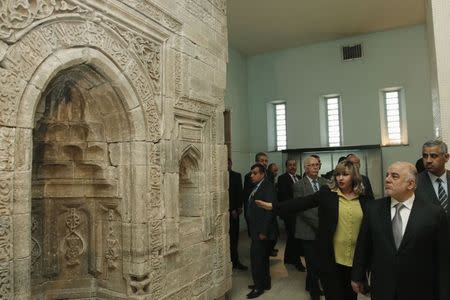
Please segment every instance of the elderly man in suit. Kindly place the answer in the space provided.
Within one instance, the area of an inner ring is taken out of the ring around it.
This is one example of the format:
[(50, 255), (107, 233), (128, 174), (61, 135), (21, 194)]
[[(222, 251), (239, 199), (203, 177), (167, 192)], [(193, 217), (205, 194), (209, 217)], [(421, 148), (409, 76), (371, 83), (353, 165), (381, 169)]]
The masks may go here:
[(420, 173), (418, 176), (416, 195), (428, 200), (431, 202), (441, 206), (449, 217), (448, 202), (450, 171), (446, 170), (445, 165), (449, 160), (448, 147), (442, 140), (431, 140), (424, 143), (422, 149), (422, 154), (423, 164), (426, 170)]
[(425, 299), (442, 300), (448, 300), (449, 258), (450, 249), (449, 245), (447, 220), (443, 209), (439, 206), (433, 204), (427, 199), (415, 194), (417, 173), (415, 168), (412, 164), (405, 162), (396, 162), (389, 167), (385, 179), (385, 188), (386, 198), (368, 202), (359, 234), (354, 257), (352, 273), (352, 287), (355, 292), (361, 292), (363, 287), (362, 283), (367, 271), (371, 271), (371, 300), (421, 300)]
[[(280, 217), (284, 222), (287, 237), (286, 241), (286, 245), (284, 253), (284, 264), (291, 264), (301, 271), (305, 271), (305, 268), (301, 264), (299, 259), (300, 253), (298, 247), (301, 246), (297, 244), (300, 242), (295, 240), (295, 226), (296, 214), (289, 214)], [(301, 176), (296, 174), (297, 170), (297, 161), (294, 159), (287, 159), (285, 163), (286, 171), (285, 173), (279, 176), (278, 181), (277, 198), (278, 202), (282, 202), (287, 201), (293, 198), (293, 185), (301, 179)]]
[(250, 255), (251, 261), (251, 271), (254, 284), (249, 286), (252, 290), (247, 296), (249, 299), (258, 297), (271, 287), (271, 283), (269, 259), (271, 241), (275, 240), (278, 234), (278, 228), (276, 225), (275, 217), (272, 212), (269, 212), (259, 207), (255, 203), (254, 199), (264, 199), (264, 201), (272, 203), (276, 202), (276, 196), (274, 186), (267, 178), (264, 165), (256, 164), (251, 167), (251, 173), (250, 177), (253, 184), (253, 189), (250, 194), (247, 203), (247, 208), (246, 213), (248, 222), (251, 241)]
[[(320, 289), (317, 262), (318, 264), (317, 251), (315, 245), (316, 232), (318, 228), (319, 219), (318, 214), (318, 208), (316, 207), (297, 213), (296, 222), (295, 237), (301, 239), (301, 243), (303, 247), (307, 269), (306, 282), (305, 286), (307, 291), (309, 291), (312, 300), (319, 300), (321, 291)], [(304, 166), (305, 176), (293, 185), (293, 198), (303, 197), (319, 191), (321, 185), (325, 185), (329, 182), (323, 178), (318, 176), (320, 167), (319, 161), (313, 156), (305, 157)]]

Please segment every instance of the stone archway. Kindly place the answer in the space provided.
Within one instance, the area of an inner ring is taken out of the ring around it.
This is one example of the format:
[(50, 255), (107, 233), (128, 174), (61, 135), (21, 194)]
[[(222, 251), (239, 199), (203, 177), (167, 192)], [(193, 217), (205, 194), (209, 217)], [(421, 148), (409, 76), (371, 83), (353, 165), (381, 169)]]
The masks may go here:
[[(31, 123), (34, 133), (29, 129), (19, 129), (25, 133), (16, 140), (16, 158), (27, 171), (16, 175), (17, 182), (31, 182), (32, 207), (30, 211), (24, 209), (23, 218), (13, 215), (13, 221), (19, 219), (24, 227), (14, 230), (16, 241), (24, 246), (14, 256), (24, 255), (23, 262), (29, 261), (29, 265), (14, 270), (16, 276), (26, 278), (31, 287), (28, 292), (32, 299), (51, 297), (70, 299), (78, 299), (94, 295), (99, 298), (110, 298), (112, 294), (125, 299), (131, 294), (141, 292), (134, 287), (147, 275), (141, 275), (132, 264), (136, 251), (142, 253), (134, 241), (128, 238), (133, 234), (129, 224), (138, 218), (136, 211), (145, 211), (146, 167), (142, 168), (132, 154), (133, 150), (146, 149), (144, 115), (133, 87), (125, 77), (117, 79), (122, 73), (111, 60), (99, 51), (89, 48), (58, 50), (42, 62), (24, 93), (18, 110), (19, 122)], [(145, 240), (146, 236), (138, 236), (139, 241)], [(58, 64), (54, 63), (58, 56)]]
[(123, 196), (118, 189), (121, 176), (130, 177), (128, 173), (120, 172), (119, 162), (111, 158), (110, 154), (118, 144), (129, 145), (131, 135), (129, 124), (120, 99), (108, 80), (88, 65), (83, 64), (59, 72), (46, 88), (37, 107), (33, 139), (31, 245), (31, 278), (33, 299), (44, 297), (49, 293), (57, 297), (79, 298), (88, 297), (92, 294), (92, 288), (101, 284), (105, 289), (124, 294), (127, 289), (123, 273), (122, 202)]

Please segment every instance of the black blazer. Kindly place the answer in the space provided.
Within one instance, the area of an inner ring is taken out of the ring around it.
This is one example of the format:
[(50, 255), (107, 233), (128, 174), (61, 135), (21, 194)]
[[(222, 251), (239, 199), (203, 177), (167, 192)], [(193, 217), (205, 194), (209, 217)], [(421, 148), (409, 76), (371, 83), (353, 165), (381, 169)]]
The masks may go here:
[(364, 175), (361, 175), (362, 179), (362, 181), (364, 188), (364, 193), (367, 199), (374, 199), (374, 196), (372, 187), (370, 181), (368, 177)]
[(273, 212), (267, 211), (259, 207), (255, 203), (255, 199), (273, 203), (276, 203), (276, 196), (273, 183), (272, 183), (265, 177), (257, 190), (251, 198), (247, 205), (246, 215), (248, 223), (250, 236), (253, 239), (259, 239), (259, 234), (265, 234), (269, 240), (275, 240), (278, 234), (278, 227), (276, 224), (276, 219)]
[(240, 173), (230, 170), (229, 173), (229, 211), (238, 210), (236, 209), (242, 208), (243, 198), (242, 178)]
[[(422, 199), (426, 199), (425, 200), (435, 204), (441, 206), (437, 195), (434, 189), (429, 175), (427, 171), (426, 170), (418, 174), (417, 181), (417, 186), (415, 194)], [(446, 171), (447, 183), (447, 189), (450, 193), (450, 171)], [(447, 213), (447, 217), (450, 218), (450, 211), (448, 208)]]
[[(328, 186), (321, 186), (320, 191), (305, 197), (301, 197), (285, 202), (279, 203), (274, 205), (274, 212), (278, 213), (295, 212), (303, 211), (310, 208), (318, 207), (319, 225), (316, 236), (317, 248), (318, 246), (319, 269), (321, 273), (333, 273), (336, 271), (335, 266), (336, 265), (334, 253), (334, 233), (335, 235), (338, 220), (339, 204), (339, 198), (336, 192), (331, 191)], [(366, 202), (369, 200), (362, 194), (359, 199), (359, 200), (363, 213), (365, 212)]]
[(439, 300), (448, 300), (449, 258), (449, 245), (447, 221), (443, 209), (424, 200), (416, 195), (403, 238), (398, 251), (395, 246), (392, 230), (391, 213), (391, 201), (389, 197), (369, 202), (366, 209), (358, 238), (354, 259), (352, 273), (352, 281), (362, 281), (367, 270), (371, 269), (371, 292), (372, 300), (422, 300), (426, 299)]
[[(291, 177), (288, 173), (284, 173), (278, 177), (278, 186), (277, 197), (277, 201), (281, 202), (289, 200), (293, 198), (293, 182)], [(301, 176), (297, 175), (295, 175), (299, 181), (301, 178)]]

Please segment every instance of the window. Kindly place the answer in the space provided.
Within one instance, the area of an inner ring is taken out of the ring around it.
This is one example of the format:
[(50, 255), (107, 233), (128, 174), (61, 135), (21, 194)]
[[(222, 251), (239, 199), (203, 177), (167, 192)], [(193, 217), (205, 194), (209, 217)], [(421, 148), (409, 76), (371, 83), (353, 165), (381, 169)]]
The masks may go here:
[(285, 150), (287, 147), (287, 141), (286, 120), (286, 104), (284, 103), (276, 103), (275, 105), (274, 103), (275, 113), (275, 126), (276, 146), (276, 150), (278, 151)]
[(333, 147), (339, 146), (342, 144), (341, 123), (341, 111), (340, 96), (326, 96), (325, 99), (325, 106), (326, 122), (327, 120), (326, 127), (326, 131), (328, 146)]
[(399, 88), (393, 89), (385, 89), (381, 91), (380, 102), (381, 111), (380, 118), (381, 116), (382, 142), (383, 145), (396, 145), (407, 144), (407, 137), (406, 126), (404, 114), (405, 114), (404, 108), (403, 95), (403, 90)]

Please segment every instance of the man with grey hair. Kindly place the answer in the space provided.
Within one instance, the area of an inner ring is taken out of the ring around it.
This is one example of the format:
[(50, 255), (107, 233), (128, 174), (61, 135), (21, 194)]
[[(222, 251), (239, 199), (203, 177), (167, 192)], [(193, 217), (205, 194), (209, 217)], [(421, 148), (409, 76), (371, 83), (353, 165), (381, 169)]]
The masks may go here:
[[(305, 259), (307, 269), (305, 289), (310, 293), (311, 300), (319, 300), (321, 292), (319, 284), (318, 263), (317, 251), (315, 246), (316, 232), (318, 229), (319, 219), (317, 207), (301, 212), (297, 213), (295, 232), (295, 238), (300, 239)], [(312, 194), (319, 191), (321, 185), (325, 185), (328, 183), (326, 179), (319, 177), (320, 164), (318, 159), (313, 156), (309, 156), (304, 159), (304, 166), (305, 176), (293, 185), (293, 193), (294, 199)]]
[(435, 139), (437, 140), (431, 140), (424, 143), (422, 149), (422, 157), (425, 170), (418, 175), (416, 194), (422, 198), (426, 199), (442, 207), (449, 218), (448, 201), (448, 197), (450, 177), (450, 171), (446, 170), (445, 165), (449, 159), (448, 148), (445, 142)]
[(371, 271), (371, 299), (396, 300), (421, 300), (425, 299), (448, 300), (449, 258), (450, 246), (449, 246), (447, 218), (442, 207), (433, 204), (427, 199), (415, 194), (417, 172), (414, 166), (407, 162), (395, 162), (389, 166), (385, 180), (385, 192), (387, 197), (374, 201), (367, 202), (355, 251), (352, 270), (352, 287), (355, 292), (363, 292), (363, 282), (367, 272)]

